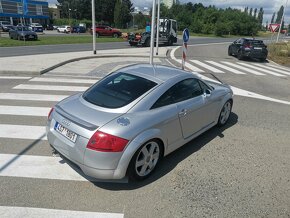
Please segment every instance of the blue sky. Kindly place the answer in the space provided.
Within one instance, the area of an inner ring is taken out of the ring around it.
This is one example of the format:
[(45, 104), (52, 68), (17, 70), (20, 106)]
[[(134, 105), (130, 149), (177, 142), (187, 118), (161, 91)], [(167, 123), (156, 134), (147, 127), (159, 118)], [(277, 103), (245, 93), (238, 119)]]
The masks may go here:
[[(286, 0), (232, 0), (198, 0), (180, 0), (181, 3), (189, 2), (196, 3), (201, 3), (206, 6), (213, 5), (214, 5), (219, 8), (225, 8), (229, 7), (241, 9), (243, 10), (246, 7), (253, 8), (258, 8), (263, 7), (264, 11), (264, 24), (266, 21), (270, 22), (273, 13), (278, 11), (282, 4), (285, 6), (286, 4)], [(135, 5), (133, 6), (146, 7), (152, 7), (152, 0), (131, 0), (131, 2)], [(290, 23), (290, 0), (289, 3), (287, 7), (286, 8), (285, 23)], [(54, 3), (58, 1), (54, 0), (48, 0), (48, 2)]]

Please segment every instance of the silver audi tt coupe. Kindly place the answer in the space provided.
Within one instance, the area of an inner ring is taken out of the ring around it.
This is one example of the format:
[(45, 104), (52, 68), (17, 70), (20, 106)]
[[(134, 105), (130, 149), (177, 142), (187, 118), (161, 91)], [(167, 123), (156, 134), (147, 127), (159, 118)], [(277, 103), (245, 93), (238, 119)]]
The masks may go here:
[(47, 131), (47, 137), (50, 144), (54, 149), (80, 167), (84, 174), (99, 179), (120, 179), (126, 176), (132, 179), (141, 180), (150, 176), (162, 158), (212, 127), (216, 125), (224, 125), (229, 118), (233, 103), (233, 93), (228, 85), (205, 81), (193, 74), (176, 68), (158, 65), (154, 66), (147, 64), (137, 64), (120, 69), (108, 75), (85, 91), (66, 98), (53, 107), (48, 116)]

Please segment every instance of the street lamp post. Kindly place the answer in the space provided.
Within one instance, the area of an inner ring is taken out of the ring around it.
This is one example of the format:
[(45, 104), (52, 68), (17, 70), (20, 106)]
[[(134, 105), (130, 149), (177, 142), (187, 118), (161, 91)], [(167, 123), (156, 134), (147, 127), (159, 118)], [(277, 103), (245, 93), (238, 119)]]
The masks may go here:
[(155, 25), (156, 9), (156, 0), (153, 0), (152, 14), (151, 23), (151, 30), (150, 47), (150, 59), (149, 63), (152, 65), (153, 65), (153, 61), (154, 45), (154, 41), (155, 29)]
[(95, 0), (92, 0), (92, 25), (93, 41), (93, 54), (96, 54), (96, 34), (95, 30), (96, 32), (95, 27), (96, 27), (95, 22)]
[(159, 43), (159, 27), (160, 13), (160, 0), (158, 0), (158, 4), (157, 2), (158, 6), (157, 19), (156, 24), (157, 22), (156, 26), (157, 24), (157, 29), (156, 38), (157, 36), (156, 41), (156, 55), (158, 55)]

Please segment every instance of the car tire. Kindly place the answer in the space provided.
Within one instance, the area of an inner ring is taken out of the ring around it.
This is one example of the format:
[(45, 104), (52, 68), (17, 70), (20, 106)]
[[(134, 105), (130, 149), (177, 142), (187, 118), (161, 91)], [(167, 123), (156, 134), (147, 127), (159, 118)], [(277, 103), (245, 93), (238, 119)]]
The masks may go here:
[(100, 38), (98, 37), (100, 36), (98, 32), (96, 32), (96, 38)]
[(232, 52), (230, 46), (228, 49), (228, 56), (232, 56)]
[(174, 45), (173, 44), (173, 41), (171, 37), (168, 41), (167, 45), (170, 46)]
[(115, 33), (111, 36), (114, 38), (118, 38), (120, 36), (116, 33)]
[(242, 51), (240, 49), (237, 54), (237, 56), (238, 60), (242, 60), (243, 58)]
[(150, 40), (151, 39), (147, 38), (144, 44), (146, 48), (147, 47), (150, 47)]
[(224, 126), (227, 122), (230, 116), (232, 108), (232, 100), (228, 100), (223, 106), (219, 116), (218, 123), (217, 125), (220, 126)]
[(259, 58), (260, 62), (265, 62), (266, 60), (266, 58), (260, 58), (260, 60)]
[(163, 147), (159, 141), (155, 139), (152, 139), (143, 144), (135, 153), (133, 157), (130, 162), (128, 169), (128, 175), (131, 180), (143, 180), (147, 178), (153, 173), (161, 159), (163, 155)]

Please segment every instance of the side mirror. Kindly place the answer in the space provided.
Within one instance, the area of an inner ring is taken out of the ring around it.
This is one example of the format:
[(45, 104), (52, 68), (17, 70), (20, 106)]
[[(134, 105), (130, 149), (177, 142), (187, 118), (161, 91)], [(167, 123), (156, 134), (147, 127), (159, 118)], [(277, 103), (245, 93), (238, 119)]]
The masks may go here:
[(206, 90), (205, 92), (206, 96), (210, 96), (211, 94), (211, 90), (207, 89)]

